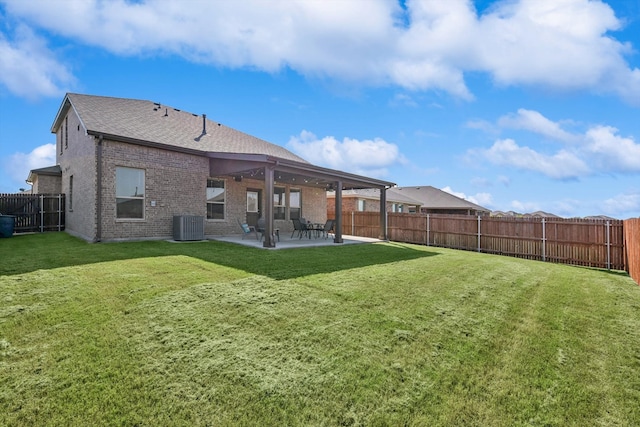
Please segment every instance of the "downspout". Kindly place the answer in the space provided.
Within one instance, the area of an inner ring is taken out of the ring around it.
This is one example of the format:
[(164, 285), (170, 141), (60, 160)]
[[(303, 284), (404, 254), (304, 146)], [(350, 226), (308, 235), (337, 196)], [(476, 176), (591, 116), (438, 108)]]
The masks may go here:
[(96, 235), (94, 241), (99, 242), (101, 241), (102, 227), (102, 162), (103, 140), (103, 136), (101, 133), (98, 138), (97, 151), (97, 157), (96, 196)]

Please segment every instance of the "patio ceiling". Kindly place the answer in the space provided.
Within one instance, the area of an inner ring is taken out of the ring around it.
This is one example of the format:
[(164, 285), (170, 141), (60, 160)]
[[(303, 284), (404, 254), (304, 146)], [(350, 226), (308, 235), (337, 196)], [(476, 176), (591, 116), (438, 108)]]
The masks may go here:
[(274, 184), (285, 184), (315, 187), (327, 190), (335, 190), (335, 186), (339, 181), (342, 185), (342, 189), (387, 188), (395, 185), (394, 183), (317, 166), (307, 163), (297, 162), (263, 155), (209, 153), (211, 175), (225, 175), (230, 176), (239, 181), (245, 178), (265, 180), (265, 168), (271, 168), (274, 172)]

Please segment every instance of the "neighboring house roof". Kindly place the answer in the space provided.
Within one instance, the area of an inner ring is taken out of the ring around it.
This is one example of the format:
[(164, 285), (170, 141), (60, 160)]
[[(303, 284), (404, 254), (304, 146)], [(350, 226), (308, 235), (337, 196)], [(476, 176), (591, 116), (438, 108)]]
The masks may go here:
[(55, 133), (61, 125), (68, 109), (73, 108), (88, 134), (96, 136), (102, 135), (106, 138), (131, 142), (145, 142), (188, 151), (247, 154), (257, 154), (271, 156), (306, 163), (304, 159), (279, 146), (223, 125), (206, 117), (177, 109), (170, 106), (150, 101), (69, 93), (65, 98), (51, 128), (51, 132)]
[[(341, 193), (343, 197), (355, 197), (374, 200), (380, 200), (380, 193), (379, 189), (372, 189), (361, 189), (345, 190)], [(394, 192), (392, 187), (386, 190), (386, 200), (390, 203), (400, 203), (410, 205), (421, 205), (421, 202), (406, 196), (405, 194)], [(326, 196), (330, 198), (335, 197), (335, 192), (328, 192)]]
[(584, 217), (584, 219), (593, 220), (616, 220), (618, 219), (609, 216), (603, 215), (596, 215), (594, 216), (588, 216)]
[(542, 211), (538, 211), (530, 213), (520, 213), (513, 211), (501, 212), (503, 211), (492, 211), (490, 216), (497, 217), (503, 217), (526, 218), (561, 218), (560, 216)]
[(58, 165), (53, 166), (36, 169), (31, 170), (26, 181), (29, 184), (33, 184), (34, 180), (35, 180), (35, 176), (39, 175), (58, 176), (62, 176), (62, 168)]
[(473, 210), (483, 212), (490, 212), (490, 210), (444, 191), (431, 186), (411, 186), (409, 187), (394, 187), (387, 190), (387, 197), (392, 197), (388, 194), (404, 194), (405, 196), (418, 201), (424, 208), (433, 209), (449, 210), (460, 209)]
[(560, 216), (542, 211), (535, 211), (537, 212), (527, 213), (529, 214), (524, 214), (524, 216), (536, 217), (545, 218), (560, 218)]

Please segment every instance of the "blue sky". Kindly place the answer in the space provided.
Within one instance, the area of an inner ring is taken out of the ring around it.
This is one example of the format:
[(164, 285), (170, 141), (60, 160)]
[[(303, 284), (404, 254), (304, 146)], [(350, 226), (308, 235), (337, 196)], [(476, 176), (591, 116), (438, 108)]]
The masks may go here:
[(0, 0), (0, 192), (15, 192), (24, 187), (29, 170), (55, 164), (55, 138), (49, 129), (66, 92), (151, 100), (196, 113), (287, 148), (314, 164), (392, 181), (401, 186), (432, 185), (494, 210), (529, 212), (541, 210), (564, 216), (606, 215), (622, 219), (640, 216), (640, 1), (534, 0), (485, 1), (425, 0), (270, 0), (205, 1), (191, 0)]

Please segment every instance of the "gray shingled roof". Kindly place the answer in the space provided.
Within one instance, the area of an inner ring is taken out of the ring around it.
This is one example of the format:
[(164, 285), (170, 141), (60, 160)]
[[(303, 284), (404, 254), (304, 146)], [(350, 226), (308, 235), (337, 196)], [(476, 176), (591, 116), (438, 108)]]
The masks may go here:
[[(390, 188), (386, 190), (386, 198), (387, 202), (396, 203), (401, 203), (411, 205), (421, 205), (421, 202), (401, 193), (393, 191), (395, 188)], [(343, 197), (355, 196), (363, 198), (378, 200), (380, 199), (380, 189), (370, 189), (362, 189), (344, 190), (342, 193)], [(327, 194), (330, 197), (335, 197), (334, 191)]]
[(387, 197), (390, 198), (389, 193), (402, 194), (412, 199), (417, 200), (425, 207), (435, 209), (469, 209), (490, 212), (490, 210), (478, 205), (431, 186), (414, 186), (410, 187), (395, 187), (387, 190)]
[(57, 131), (68, 108), (74, 109), (89, 134), (97, 135), (102, 134), (107, 138), (111, 137), (124, 138), (128, 140), (153, 143), (184, 150), (193, 150), (205, 153), (209, 152), (243, 154), (260, 154), (305, 163), (309, 162), (282, 147), (220, 124), (207, 118), (206, 123), (206, 134), (203, 136), (203, 116), (194, 114), (150, 101), (68, 93), (51, 129), (53, 133)]
[(41, 175), (61, 176), (62, 172), (62, 168), (58, 165), (54, 165), (56, 166), (53, 166), (41, 168), (31, 170), (31, 172)]

